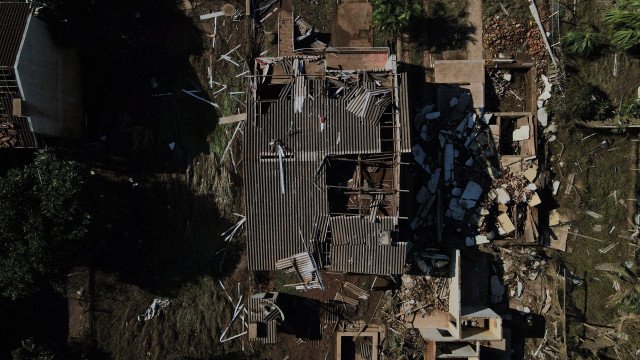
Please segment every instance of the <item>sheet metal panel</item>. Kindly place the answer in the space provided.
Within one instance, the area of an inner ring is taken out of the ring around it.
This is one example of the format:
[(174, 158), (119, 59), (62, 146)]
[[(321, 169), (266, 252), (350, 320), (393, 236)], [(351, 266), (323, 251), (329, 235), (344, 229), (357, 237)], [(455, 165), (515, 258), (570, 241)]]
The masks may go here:
[(388, 274), (402, 274), (406, 263), (407, 243), (398, 243), (391, 245), (379, 245), (376, 243), (369, 243), (365, 244), (347, 245), (332, 246), (331, 249), (332, 262), (331, 266), (332, 270), (352, 273), (373, 274), (381, 275)]
[(330, 218), (329, 223), (331, 234), (332, 243), (334, 246), (341, 245), (351, 245), (371, 243), (376, 244), (378, 240), (378, 234), (380, 230), (388, 230), (392, 231), (396, 230), (397, 217), (377, 217), (377, 221), (372, 223), (368, 218), (362, 218), (358, 216), (338, 216)]

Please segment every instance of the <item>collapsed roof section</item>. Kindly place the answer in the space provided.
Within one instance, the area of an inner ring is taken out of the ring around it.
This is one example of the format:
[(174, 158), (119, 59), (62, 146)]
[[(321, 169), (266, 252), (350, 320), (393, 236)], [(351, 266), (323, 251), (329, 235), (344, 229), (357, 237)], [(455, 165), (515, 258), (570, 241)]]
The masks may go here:
[[(408, 98), (406, 94), (407, 80), (405, 74), (397, 75), (395, 57), (378, 49), (348, 50), (344, 52), (334, 51), (287, 57), (257, 58), (248, 96), (249, 101), (244, 151), (249, 268), (253, 270), (274, 270), (278, 261), (306, 251), (317, 258), (319, 266), (339, 271), (380, 274), (401, 273), (405, 262), (407, 244), (394, 235), (389, 243), (380, 244), (377, 238), (381, 231), (397, 234), (399, 213), (400, 155), (410, 149)], [(359, 241), (332, 244), (332, 227), (344, 225), (359, 237)]]

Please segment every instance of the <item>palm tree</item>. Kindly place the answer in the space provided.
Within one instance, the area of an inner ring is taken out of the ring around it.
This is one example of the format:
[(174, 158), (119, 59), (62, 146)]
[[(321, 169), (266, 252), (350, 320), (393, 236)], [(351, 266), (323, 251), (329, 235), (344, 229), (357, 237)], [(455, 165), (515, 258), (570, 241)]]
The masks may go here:
[(597, 31), (597, 29), (591, 28), (584, 29), (577, 29), (569, 31), (562, 39), (562, 43), (570, 56), (585, 58), (589, 57), (598, 51), (601, 46), (602, 46), (604, 38), (603, 34)]
[(418, 2), (413, 0), (374, 0), (373, 21), (381, 30), (389, 32), (394, 36), (408, 28), (412, 20), (422, 12), (422, 8)]
[(617, 7), (607, 12), (604, 17), (604, 21), (612, 28), (611, 43), (625, 51), (632, 51), (640, 49), (640, 0), (624, 0), (619, 3)]

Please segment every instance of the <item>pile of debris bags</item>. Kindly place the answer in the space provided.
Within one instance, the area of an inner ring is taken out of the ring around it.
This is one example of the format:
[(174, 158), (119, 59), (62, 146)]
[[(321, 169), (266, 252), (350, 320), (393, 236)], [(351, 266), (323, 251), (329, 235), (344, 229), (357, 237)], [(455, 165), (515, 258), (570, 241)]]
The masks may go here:
[(449, 292), (451, 279), (447, 277), (415, 276), (408, 275), (402, 275), (402, 286), (398, 294), (400, 301), (400, 306), (399, 313), (394, 315), (399, 317), (401, 320), (411, 316), (417, 312), (423, 315), (429, 315), (435, 310), (444, 311), (448, 311)]
[[(421, 137), (412, 149), (414, 159), (424, 172), (423, 184), (416, 197), (419, 207), (411, 226), (416, 234), (423, 233), (424, 227), (434, 223), (435, 202), (439, 202), (444, 210), (444, 232), (446, 241), (462, 240), (468, 246), (483, 244), (495, 240), (509, 240), (536, 242), (539, 237), (536, 206), (541, 203), (536, 184), (538, 173), (535, 156), (518, 160), (518, 166), (501, 164), (500, 154), (496, 150), (495, 140), (488, 125), (492, 114), (476, 113), (473, 108), (470, 94), (462, 88), (441, 86), (438, 91), (438, 104), (431, 104), (423, 107), (414, 120)], [(518, 136), (519, 128), (513, 131), (514, 143)], [(514, 169), (521, 169), (516, 174)]]

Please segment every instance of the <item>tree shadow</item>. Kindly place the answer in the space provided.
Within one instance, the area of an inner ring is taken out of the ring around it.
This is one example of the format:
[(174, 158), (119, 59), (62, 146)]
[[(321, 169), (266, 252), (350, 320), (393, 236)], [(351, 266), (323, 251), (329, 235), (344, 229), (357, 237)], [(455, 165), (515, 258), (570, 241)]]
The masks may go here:
[(238, 241), (240, 231), (233, 242), (225, 242), (221, 234), (233, 224), (220, 215), (212, 195), (198, 195), (187, 183), (178, 179), (159, 181), (154, 179), (116, 180), (100, 177), (93, 183), (95, 194), (93, 216), (95, 221), (87, 260), (94, 269), (117, 274), (126, 283), (136, 285), (151, 292), (168, 296), (173, 295), (186, 283), (193, 282), (204, 275), (223, 277), (233, 272), (239, 260), (242, 247)]
[(449, 8), (446, 2), (438, 0), (430, 4), (429, 11), (421, 16), (416, 18), (412, 23), (409, 30), (409, 34), (412, 40), (416, 43), (418, 48), (432, 52), (437, 53), (449, 50), (457, 50), (464, 49), (469, 41), (474, 43), (479, 40), (473, 38), (476, 28), (467, 21), (468, 13), (465, 9), (461, 10), (456, 13)]
[(285, 320), (279, 327), (281, 332), (294, 335), (298, 338), (313, 340), (318, 340), (322, 338), (320, 327), (320, 309), (322, 304), (319, 300), (289, 294), (279, 293), (279, 305), (285, 313)]
[(41, 290), (23, 299), (12, 301), (0, 297), (0, 321), (3, 325), (0, 331), (0, 358), (5, 359), (11, 358), (11, 351), (21, 346), (21, 341), (32, 337), (36, 344), (65, 344), (67, 340), (68, 328), (68, 312), (67, 301), (61, 294), (50, 287)]
[[(180, 9), (181, 1), (173, 0), (99, 0), (88, 2), (77, 0), (55, 0), (50, 7), (42, 9), (42, 16), (49, 24), (58, 42), (80, 49), (83, 66), (82, 70), (87, 132), (87, 137), (96, 141), (99, 147), (129, 170), (144, 171), (184, 171), (191, 157), (209, 152), (208, 135), (212, 133), (217, 123), (215, 108), (183, 93), (182, 90), (201, 90), (191, 59), (203, 53), (203, 31)], [(206, 92), (201, 92), (200, 96), (207, 98)]]

